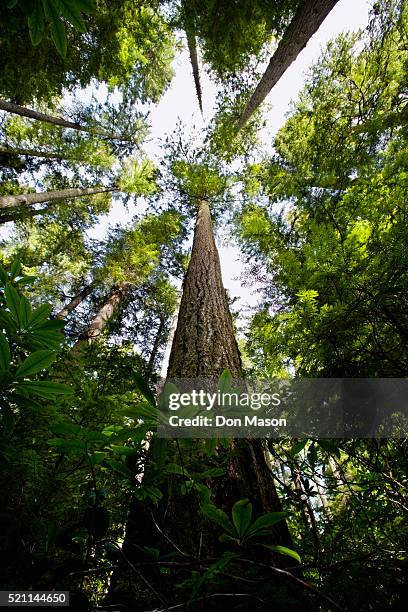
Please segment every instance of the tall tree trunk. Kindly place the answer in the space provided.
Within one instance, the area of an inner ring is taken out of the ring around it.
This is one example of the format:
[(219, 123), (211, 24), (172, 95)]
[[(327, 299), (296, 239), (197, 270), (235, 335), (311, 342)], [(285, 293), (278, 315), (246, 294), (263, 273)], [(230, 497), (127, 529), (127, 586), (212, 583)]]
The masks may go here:
[(147, 366), (146, 371), (149, 378), (153, 375), (155, 363), (156, 361), (157, 355), (162, 338), (162, 336), (166, 320), (164, 316), (160, 316), (158, 328), (155, 337)]
[(81, 162), (85, 164), (90, 164), (87, 160), (82, 158), (68, 155), (64, 153), (55, 153), (47, 151), (42, 151), (34, 149), (25, 148), (17, 147), (11, 147), (0, 145), (0, 154), (4, 154), (20, 156), (35, 157), (46, 159), (54, 160), (64, 160), (68, 161)]
[(102, 333), (109, 321), (118, 309), (119, 306), (128, 293), (132, 285), (128, 281), (123, 281), (109, 296), (100, 308), (85, 331), (83, 337), (79, 342), (87, 341), (88, 344), (93, 343)]
[(338, 1), (339, 0), (302, 0), (292, 20), (284, 34), (267, 68), (240, 117), (238, 123), (238, 130), (244, 126), (291, 64), (294, 61)]
[[(176, 332), (173, 340), (167, 378), (217, 378), (227, 367), (235, 378), (242, 378), (242, 367), (226, 293), (223, 287), (219, 258), (214, 239), (208, 202), (201, 200), (198, 211), (191, 258), (184, 282)], [(122, 552), (129, 565), (146, 561), (145, 547), (155, 547), (168, 554), (180, 550), (190, 559), (209, 558), (219, 553), (218, 531), (202, 520), (198, 496), (194, 491), (183, 496), (178, 489), (181, 481), (169, 475), (162, 499), (157, 507), (137, 500), (132, 501)], [(280, 511), (281, 507), (271, 474), (266, 463), (261, 440), (234, 440), (230, 449), (218, 447), (216, 461), (225, 467), (225, 475), (220, 478), (207, 479), (206, 484), (211, 488), (214, 503), (230, 515), (233, 503), (243, 498), (249, 498), (253, 504), (254, 516), (273, 511)], [(113, 576), (110, 601), (128, 606), (131, 611), (151, 609), (158, 604), (162, 607), (164, 598), (170, 606), (177, 598), (173, 582), (181, 582), (183, 577), (174, 573), (166, 577), (153, 570), (142, 575), (122, 568)], [(185, 469), (206, 469), (203, 440), (196, 440), (192, 448), (184, 454), (179, 445), (169, 444), (168, 455), (169, 461), (182, 462)], [(286, 523), (282, 522), (274, 529), (272, 539), (265, 542), (290, 546), (291, 540)], [(149, 484), (150, 474), (149, 456), (154, 458), (158, 443), (156, 439), (151, 445), (145, 467), (144, 483)], [(267, 553), (268, 562), (278, 565), (280, 561)], [(214, 467), (214, 456), (208, 462)]]
[(128, 142), (133, 140), (129, 137), (124, 137), (106, 132), (106, 131), (99, 128), (86, 126), (76, 123), (68, 121), (60, 117), (56, 117), (24, 107), (18, 105), (0, 98), (0, 109), (7, 112), (62, 127), (84, 132), (113, 140)]
[(55, 190), (38, 193), (28, 193), (16, 195), (12, 195), (0, 196), (0, 208), (16, 208), (22, 206), (30, 206), (41, 203), (49, 202), (62, 199), (72, 199), (94, 194), (117, 191), (119, 189), (115, 186), (111, 187), (101, 187), (83, 188), (76, 188), (61, 190)]
[(183, 16), (184, 28), (186, 35), (193, 75), (196, 93), (201, 114), (203, 113), (202, 99), (202, 95), (199, 70), (197, 46), (197, 42), (195, 34), (195, 25), (188, 7), (188, 3), (184, 1), (182, 6), (183, 12)]
[(62, 320), (64, 319), (74, 310), (90, 295), (97, 284), (95, 280), (85, 287), (77, 294), (56, 314), (55, 318)]

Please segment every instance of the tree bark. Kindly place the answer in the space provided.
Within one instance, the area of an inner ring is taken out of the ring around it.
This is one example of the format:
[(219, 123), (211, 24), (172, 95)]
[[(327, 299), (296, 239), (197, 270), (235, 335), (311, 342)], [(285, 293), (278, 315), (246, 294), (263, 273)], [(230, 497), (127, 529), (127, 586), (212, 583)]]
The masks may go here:
[(176, 330), (170, 355), (167, 378), (216, 378), (226, 369), (230, 369), (232, 376), (242, 378), (242, 364), (235, 336), (226, 293), (223, 285), (219, 258), (213, 234), (209, 204), (203, 199), (198, 208), (193, 246), (188, 270), (185, 277)]
[[(108, 602), (122, 605), (133, 611), (151, 609), (158, 604), (162, 607), (164, 598), (170, 606), (177, 600), (173, 583), (182, 581), (184, 574), (178, 575), (176, 571), (166, 577), (155, 570), (146, 571), (142, 579), (128, 569), (130, 564), (146, 561), (145, 547), (156, 547), (163, 553), (173, 553), (178, 550), (191, 559), (214, 557), (220, 553), (219, 530), (202, 519), (198, 495), (193, 491), (182, 496), (178, 488), (181, 481), (168, 475), (162, 498), (157, 506), (134, 499), (131, 506), (122, 552), (129, 565), (114, 574)], [(228, 367), (235, 378), (242, 378), (242, 365), (226, 294), (222, 282), (219, 258), (214, 239), (209, 204), (203, 200), (199, 203), (191, 258), (185, 278), (177, 325), (170, 356), (167, 378), (216, 378)], [(212, 501), (230, 515), (233, 504), (240, 499), (249, 498), (253, 506), (254, 517), (269, 512), (282, 510), (271, 473), (266, 463), (262, 442), (258, 440), (234, 440), (230, 449), (217, 446), (217, 464), (226, 466), (225, 475), (219, 478), (208, 478), (206, 484), (212, 492)], [(169, 442), (168, 461), (181, 462), (186, 470), (205, 469), (214, 463), (214, 456), (206, 463), (203, 440), (196, 440), (192, 448), (183, 455), (179, 445)], [(270, 539), (266, 538), (264, 542), (291, 546), (291, 539), (286, 523), (282, 522), (275, 526)], [(145, 465), (144, 484), (154, 484), (157, 473), (157, 465), (150, 482), (151, 459), (155, 454), (157, 439), (151, 443)], [(267, 552), (263, 558), (278, 566), (283, 561)], [(212, 609), (206, 601), (207, 610)]]
[(258, 108), (275, 85), (299, 54), (338, 1), (339, 0), (302, 0), (292, 20), (284, 34), (267, 68), (240, 117), (238, 123), (238, 130), (242, 129), (252, 115)]
[(16, 208), (22, 206), (32, 206), (36, 204), (48, 202), (63, 199), (72, 199), (95, 194), (109, 192), (113, 192), (118, 190), (116, 186), (110, 187), (101, 187), (83, 188), (76, 188), (61, 190), (55, 190), (39, 193), (28, 193), (16, 195), (12, 195), (0, 196), (0, 208)]
[(79, 342), (82, 343), (85, 339), (88, 344), (92, 344), (102, 333), (108, 322), (116, 312), (120, 304), (129, 292), (132, 284), (124, 280), (110, 295), (98, 311), (85, 331), (83, 337)]
[(150, 355), (146, 370), (147, 374), (149, 378), (153, 375), (155, 362), (157, 357), (157, 355), (161, 341), (166, 319), (162, 315), (159, 320), (159, 323)]
[(61, 320), (65, 319), (72, 311), (76, 309), (79, 304), (80, 304), (90, 295), (97, 284), (95, 280), (89, 284), (76, 295), (56, 314), (55, 318)]
[(51, 124), (53, 125), (76, 130), (103, 137), (111, 140), (115, 140), (127, 142), (131, 142), (133, 140), (129, 137), (123, 137), (108, 133), (100, 128), (89, 127), (66, 120), (60, 117), (56, 117), (24, 107), (18, 105), (0, 98), (0, 109), (7, 112)]
[(84, 159), (79, 158), (81, 157), (70, 156), (63, 153), (54, 153), (46, 151), (41, 151), (34, 149), (8, 147), (0, 144), (0, 153), (12, 155), (43, 158), (43, 159), (72, 161), (77, 162), (81, 162), (85, 164), (89, 163)]

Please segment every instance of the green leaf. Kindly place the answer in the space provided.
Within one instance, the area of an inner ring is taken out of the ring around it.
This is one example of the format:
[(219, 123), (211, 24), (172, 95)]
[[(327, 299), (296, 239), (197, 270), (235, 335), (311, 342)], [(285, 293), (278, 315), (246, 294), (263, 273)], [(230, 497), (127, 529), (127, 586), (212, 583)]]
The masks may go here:
[(58, 10), (56, 5), (55, 0), (42, 0), (45, 13), (51, 25), (50, 29), (51, 33), (51, 37), (58, 51), (62, 57), (66, 57), (67, 46), (67, 42), (64, 25), (59, 16)]
[(139, 449), (135, 448), (132, 448), (121, 445), (113, 445), (110, 447), (113, 452), (124, 456), (131, 456), (137, 453)]
[(165, 462), (167, 451), (167, 440), (163, 438), (155, 438), (151, 445), (153, 457), (158, 466), (163, 466)]
[(66, 423), (60, 422), (62, 423), (57, 423), (53, 425), (49, 428), (52, 433), (66, 435), (76, 435), (84, 431), (84, 429), (82, 426), (72, 423)]
[(51, 37), (60, 55), (64, 58), (66, 57), (67, 49), (67, 42), (64, 25), (60, 19), (54, 21), (51, 27)]
[(53, 319), (52, 320), (48, 320), (39, 327), (36, 327), (36, 329), (43, 330), (59, 330), (64, 328), (66, 324), (66, 322), (61, 320)]
[(232, 380), (232, 376), (231, 372), (227, 369), (222, 372), (222, 373), (218, 381), (218, 389), (220, 392), (220, 394), (226, 393), (230, 391), (231, 389)]
[(254, 535), (258, 532), (262, 531), (283, 520), (287, 517), (287, 512), (272, 512), (264, 515), (255, 520), (247, 531), (247, 535)]
[(63, 335), (59, 332), (57, 332), (50, 330), (43, 330), (38, 328), (30, 333), (25, 340), (26, 344), (35, 348), (40, 348), (59, 349), (64, 339)]
[(204, 504), (201, 508), (202, 512), (207, 519), (217, 524), (225, 530), (229, 535), (234, 536), (234, 530), (232, 525), (226, 513), (212, 504)]
[(9, 313), (2, 309), (0, 309), (0, 322), (4, 328), (12, 334), (18, 333), (17, 332), (17, 325)]
[(108, 465), (123, 476), (127, 478), (129, 478), (132, 476), (131, 472), (124, 463), (111, 459), (110, 458), (107, 462)]
[(78, 5), (73, 3), (72, 0), (59, 0), (59, 3), (62, 15), (80, 32), (85, 33), (87, 32), (86, 26), (82, 18)]
[(280, 554), (285, 555), (291, 557), (300, 563), (301, 563), (301, 559), (298, 553), (295, 551), (291, 549), (284, 546), (278, 545), (262, 545), (262, 546)]
[(10, 276), (12, 280), (21, 272), (21, 264), (20, 260), (16, 259), (12, 264), (10, 270)]
[(307, 437), (306, 439), (295, 442), (292, 447), (290, 452), (293, 456), (301, 452), (304, 448), (308, 442), (308, 441)]
[(10, 0), (7, 5), (8, 8), (11, 9), (15, 7), (17, 5), (18, 1), (19, 0)]
[(0, 267), (0, 281), (3, 287), (4, 286), (5, 286), (8, 281), (8, 275), (5, 269), (1, 266)]
[(23, 295), (21, 295), (20, 302), (20, 314), (21, 326), (25, 328), (30, 320), (32, 315), (32, 308), (30, 303), (27, 298)]
[(17, 384), (15, 388), (19, 390), (22, 390), (30, 394), (34, 394), (47, 399), (52, 399), (56, 396), (61, 395), (72, 395), (73, 391), (71, 388), (64, 384), (60, 383), (56, 383), (48, 381), (36, 381), (34, 382), (22, 382)]
[(5, 288), (5, 292), (6, 304), (9, 309), (12, 316), (19, 328), (21, 323), (20, 316), (20, 297), (18, 293), (14, 287), (8, 282)]
[(78, 9), (82, 12), (87, 13), (91, 13), (95, 11), (95, 7), (94, 0), (76, 0), (76, 2)]
[(68, 440), (61, 438), (54, 438), (47, 440), (48, 445), (58, 448), (61, 452), (68, 453), (72, 451), (76, 454), (79, 450), (81, 452), (85, 451), (86, 446), (84, 442), (80, 440)]
[(34, 310), (31, 316), (30, 322), (30, 328), (33, 329), (42, 325), (47, 321), (49, 317), (53, 307), (49, 304), (43, 304)]
[(133, 378), (135, 382), (138, 389), (149, 402), (154, 406), (156, 405), (156, 399), (152, 391), (150, 390), (149, 386), (142, 376), (139, 373), (135, 372), (133, 374)]
[(188, 471), (183, 470), (183, 467), (179, 465), (174, 463), (169, 463), (171, 464), (167, 464), (165, 468), (167, 473), (181, 475), (188, 475)]
[(21, 407), (32, 410), (32, 408), (41, 409), (41, 405), (35, 401), (31, 398), (28, 398), (17, 393), (13, 393), (8, 395), (8, 400), (9, 398), (10, 403), (14, 403)]
[(252, 515), (252, 505), (248, 499), (242, 499), (234, 504), (232, 511), (232, 515), (233, 523), (238, 535), (241, 539), (245, 535), (248, 528), (250, 524)]
[(4, 334), (0, 330), (0, 371), (4, 372), (8, 371), (11, 360), (11, 355), (9, 345), (7, 340)]
[(225, 474), (225, 470), (222, 468), (211, 468), (197, 475), (198, 478), (203, 479), (218, 477), (222, 476)]
[(316, 441), (318, 445), (329, 454), (334, 455), (338, 458), (342, 457), (341, 456), (340, 450), (334, 442), (330, 440), (324, 440), (320, 439)]
[(89, 455), (89, 460), (92, 466), (93, 465), (98, 465), (104, 461), (107, 456), (107, 452), (98, 451), (94, 451), (93, 453)]
[(22, 285), (31, 284), (36, 281), (37, 277), (36, 276), (32, 276), (24, 275), (14, 281), (16, 285), (17, 284)]
[(17, 370), (16, 375), (17, 378), (24, 377), (34, 374), (47, 368), (55, 360), (56, 356), (55, 351), (49, 350), (38, 350), (27, 357)]
[(45, 28), (44, 15), (43, 9), (40, 3), (37, 3), (31, 15), (29, 15), (27, 20), (28, 22), (30, 36), (33, 46), (37, 46), (41, 41), (43, 37)]

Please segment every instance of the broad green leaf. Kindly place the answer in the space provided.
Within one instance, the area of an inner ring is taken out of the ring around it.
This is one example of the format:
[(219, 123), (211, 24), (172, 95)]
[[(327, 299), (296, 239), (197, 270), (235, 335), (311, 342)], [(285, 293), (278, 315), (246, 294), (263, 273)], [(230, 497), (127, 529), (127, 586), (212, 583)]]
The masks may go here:
[(52, 320), (48, 320), (43, 323), (40, 327), (36, 327), (36, 329), (41, 330), (59, 330), (64, 328), (66, 324), (66, 322), (61, 320), (53, 319)]
[(7, 340), (4, 334), (0, 330), (0, 371), (4, 372), (8, 370), (11, 360), (11, 355), (9, 345)]
[(301, 559), (298, 553), (295, 551), (291, 549), (284, 546), (278, 545), (262, 545), (262, 546), (280, 554), (285, 555), (291, 557), (300, 563), (301, 563)]
[(218, 383), (218, 390), (219, 390), (221, 394), (229, 392), (231, 389), (232, 380), (232, 376), (231, 372), (227, 369), (225, 370), (224, 370), (219, 378)]
[(222, 468), (211, 468), (195, 476), (201, 479), (205, 479), (223, 476), (225, 474), (225, 470)]
[(93, 465), (98, 465), (103, 462), (106, 458), (107, 457), (107, 453), (105, 452), (99, 451), (95, 451), (89, 455), (89, 460), (92, 466)]
[(11, 279), (14, 279), (20, 273), (21, 269), (21, 262), (17, 259), (13, 261), (13, 262), (10, 269), (10, 273)]
[(68, 453), (71, 451), (78, 451), (82, 452), (85, 450), (86, 446), (84, 442), (80, 440), (70, 440), (59, 438), (47, 439), (48, 445), (58, 448), (62, 452)]
[(32, 315), (32, 308), (30, 303), (27, 298), (23, 295), (21, 295), (20, 302), (20, 314), (21, 326), (25, 328), (30, 320)]
[(5, 286), (8, 281), (8, 275), (5, 269), (0, 265), (0, 284), (1, 282), (2, 286)]
[(41, 41), (43, 37), (45, 28), (44, 15), (43, 8), (40, 3), (36, 3), (34, 10), (27, 20), (28, 22), (30, 36), (33, 46), (37, 46)]
[(76, 435), (84, 431), (84, 429), (82, 426), (72, 423), (56, 423), (49, 428), (52, 433), (66, 435)]
[(30, 322), (30, 328), (34, 329), (35, 328), (40, 326), (47, 321), (50, 315), (52, 308), (51, 304), (43, 304), (34, 310), (31, 317)]
[(17, 324), (9, 313), (2, 309), (0, 309), (0, 322), (3, 327), (12, 334), (15, 334), (17, 331)]
[(254, 535), (258, 532), (262, 531), (283, 520), (287, 517), (287, 512), (272, 512), (264, 515), (255, 520), (247, 531), (247, 535)]
[(31, 284), (36, 281), (37, 277), (36, 276), (32, 276), (24, 275), (13, 281), (16, 283), (14, 284), (22, 285)]
[(216, 523), (226, 531), (229, 535), (234, 536), (234, 530), (232, 525), (226, 513), (212, 504), (204, 504), (201, 509), (205, 517), (209, 520)]
[(242, 499), (235, 503), (232, 509), (232, 517), (234, 526), (239, 537), (242, 538), (245, 534), (250, 524), (252, 515), (252, 505), (248, 499)]
[(135, 382), (138, 389), (149, 402), (154, 406), (156, 405), (156, 399), (153, 393), (150, 389), (148, 384), (140, 374), (136, 372), (133, 373), (133, 378)]
[(37, 328), (30, 333), (25, 339), (25, 343), (28, 344), (34, 348), (40, 348), (59, 349), (64, 339), (63, 335), (59, 332), (51, 330), (43, 330)]
[(16, 371), (16, 378), (25, 377), (34, 374), (43, 370), (49, 367), (51, 363), (55, 360), (56, 356), (55, 351), (49, 350), (39, 350), (29, 355)]
[(31, 398), (28, 398), (24, 396), (17, 393), (12, 393), (7, 396), (10, 403), (14, 403), (24, 408), (28, 409), (32, 409), (33, 407), (37, 409), (41, 409), (41, 405), (35, 401)]
[(329, 440), (324, 440), (320, 439), (316, 441), (318, 445), (329, 454), (334, 455), (338, 458), (342, 457), (341, 456), (341, 453), (339, 449), (336, 444), (333, 441)]
[(63, 16), (80, 32), (85, 33), (87, 30), (77, 3), (73, 4), (72, 0), (59, 0), (60, 9)]
[(300, 440), (294, 443), (290, 451), (292, 455), (295, 455), (301, 452), (304, 448), (308, 442), (308, 440), (307, 438), (303, 440)]
[(108, 459), (110, 460), (107, 460), (107, 464), (123, 476), (127, 478), (129, 478), (132, 476), (131, 472), (124, 463), (112, 459)]
[(76, 4), (79, 10), (85, 13), (92, 13), (95, 9), (95, 7), (94, 0), (76, 0)]
[(165, 466), (166, 473), (167, 472), (173, 474), (184, 475), (188, 475), (188, 472), (185, 470), (183, 470), (183, 467), (179, 465), (174, 463), (170, 463)]
[(60, 383), (56, 383), (48, 381), (37, 381), (33, 382), (22, 382), (17, 384), (15, 388), (26, 392), (30, 394), (38, 395), (47, 399), (52, 399), (56, 396), (61, 395), (72, 395), (73, 391), (71, 388), (64, 384)]
[(60, 19), (59, 19), (52, 23), (51, 30), (51, 37), (58, 51), (62, 57), (66, 58), (67, 48), (67, 42), (64, 25)]
[(113, 452), (124, 456), (131, 456), (139, 452), (137, 448), (132, 448), (121, 445), (113, 445), (110, 447)]
[(12, 283), (7, 283), (5, 289), (5, 293), (6, 303), (14, 320), (20, 328), (21, 323), (20, 314), (20, 297), (18, 293), (15, 288), (10, 284)]

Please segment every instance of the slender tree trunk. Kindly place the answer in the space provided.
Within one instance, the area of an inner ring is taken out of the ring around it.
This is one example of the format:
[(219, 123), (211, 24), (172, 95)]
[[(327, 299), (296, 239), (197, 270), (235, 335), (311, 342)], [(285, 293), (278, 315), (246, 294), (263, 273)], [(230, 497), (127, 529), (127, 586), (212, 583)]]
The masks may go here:
[(132, 284), (124, 280), (110, 295), (98, 311), (85, 331), (83, 337), (79, 342), (86, 340), (91, 345), (102, 333), (108, 322), (116, 312), (119, 306), (128, 293)]
[[(219, 531), (201, 519), (199, 496), (193, 491), (182, 496), (179, 489), (180, 481), (168, 475), (163, 497), (157, 507), (146, 501), (132, 500), (122, 552), (128, 566), (113, 575), (109, 602), (121, 603), (131, 611), (152, 609), (159, 604), (163, 608), (163, 598), (170, 607), (178, 598), (173, 585), (182, 581), (185, 575), (172, 574), (165, 576), (154, 570), (146, 571), (142, 578), (135, 572), (129, 572), (129, 565), (146, 561), (145, 547), (154, 547), (165, 553), (180, 551), (189, 559), (214, 557), (220, 552)], [(226, 293), (223, 287), (219, 258), (214, 239), (208, 202), (202, 200), (199, 207), (190, 262), (184, 281), (180, 309), (168, 367), (167, 378), (217, 378), (227, 367), (235, 378), (242, 378), (242, 367)], [(209, 479), (205, 482), (212, 492), (213, 502), (229, 514), (234, 503), (243, 498), (249, 498), (253, 505), (255, 517), (268, 512), (281, 510), (281, 506), (260, 440), (234, 440), (230, 449), (217, 447), (217, 457), (208, 460), (213, 467), (215, 462), (225, 466), (225, 476)], [(186, 470), (207, 469), (203, 440), (196, 440), (192, 448), (183, 452), (178, 444), (169, 443), (168, 460), (181, 463)], [(265, 542), (290, 546), (291, 540), (286, 523), (276, 524), (270, 540), (266, 537)], [(145, 467), (144, 484), (150, 484), (150, 459), (155, 456), (158, 442), (156, 438), (151, 445)], [(282, 561), (266, 552), (266, 560), (278, 566)], [(153, 485), (157, 476), (157, 467), (153, 472)]]
[(57, 313), (55, 318), (62, 320), (64, 319), (74, 310), (90, 295), (97, 284), (95, 280), (89, 284), (76, 295)]
[(0, 208), (16, 208), (22, 206), (30, 206), (41, 203), (49, 202), (62, 199), (72, 199), (95, 194), (109, 192), (113, 192), (118, 190), (116, 186), (110, 187), (101, 187), (83, 188), (76, 188), (61, 190), (56, 190), (39, 193), (28, 193), (16, 195), (12, 195), (0, 196)]
[(43, 159), (58, 160), (62, 160), (80, 162), (87, 164), (87, 160), (78, 157), (67, 155), (64, 153), (54, 153), (46, 151), (41, 151), (34, 149), (15, 147), (11, 147), (0, 145), (0, 153), (12, 155), (43, 158)]
[(251, 116), (258, 108), (275, 85), (299, 54), (338, 1), (339, 0), (302, 0), (292, 20), (284, 34), (265, 72), (241, 115), (238, 124), (238, 129), (242, 128), (247, 122)]
[(197, 46), (197, 42), (195, 34), (195, 27), (189, 11), (188, 2), (184, 1), (182, 6), (183, 10), (184, 18), (183, 18), (189, 53), (196, 93), (201, 114), (203, 113), (202, 96), (199, 69)]
[(154, 371), (154, 367), (162, 337), (163, 332), (165, 324), (165, 317), (161, 316), (159, 321), (159, 325), (157, 330), (152, 348), (146, 370), (147, 370), (147, 377), (151, 377)]
[(199, 69), (197, 47), (196, 38), (193, 32), (186, 28), (186, 33), (191, 64), (196, 93), (201, 114), (203, 113), (202, 96)]
[(44, 122), (61, 127), (68, 128), (107, 138), (113, 140), (117, 140), (127, 142), (133, 140), (129, 137), (123, 137), (109, 133), (99, 128), (90, 127), (68, 121), (60, 117), (56, 117), (24, 107), (18, 105), (0, 98), (0, 110), (32, 119)]

